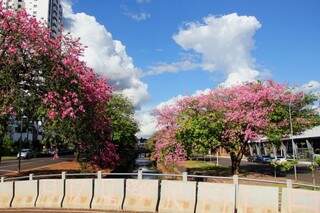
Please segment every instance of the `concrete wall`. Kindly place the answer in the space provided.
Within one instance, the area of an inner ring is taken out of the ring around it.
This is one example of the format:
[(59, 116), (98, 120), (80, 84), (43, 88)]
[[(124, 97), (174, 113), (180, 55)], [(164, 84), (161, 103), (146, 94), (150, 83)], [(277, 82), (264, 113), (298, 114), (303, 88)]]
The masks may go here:
[(163, 180), (161, 183), (161, 196), (159, 208), (159, 212), (162, 213), (173, 213), (171, 212), (180, 213), (193, 213), (194, 211), (195, 206), (196, 188), (196, 182), (192, 182), (176, 181)]
[(11, 201), (13, 197), (13, 182), (3, 182), (5, 183), (0, 183), (0, 208), (9, 208), (10, 206)]
[[(9, 208), (12, 199), (12, 208), (31, 208), (35, 207), (44, 208), (60, 208), (61, 204), (63, 208), (78, 209), (96, 209), (114, 211), (121, 211), (122, 202), (124, 211), (150, 212), (171, 213), (194, 213), (196, 202), (196, 190), (197, 182), (181, 181), (173, 181), (165, 180), (161, 181), (161, 190), (159, 194), (159, 180), (129, 179), (125, 181), (124, 179), (101, 179), (99, 178), (94, 180), (94, 185), (92, 179), (66, 179), (42, 180), (38, 181), (34, 180), (10, 182), (0, 182), (0, 208)], [(320, 213), (320, 191), (315, 191), (287, 188), (282, 188), (282, 196), (279, 200), (279, 189), (275, 187), (244, 185), (238, 185), (238, 192), (236, 197), (236, 185), (232, 184), (212, 183), (205, 183), (199, 182), (198, 187), (196, 213), (205, 213), (209, 212), (220, 213), (234, 213), (234, 206), (237, 206), (238, 213), (277, 213), (279, 201), (281, 200), (281, 213)], [(159, 201), (159, 209), (156, 208)], [(90, 205), (92, 200), (92, 208)]]
[(320, 211), (320, 192), (318, 191), (313, 191), (298, 189), (287, 188), (283, 188), (282, 191), (282, 203), (281, 212), (284, 213), (319, 213)]
[(211, 183), (198, 182), (198, 197), (197, 202), (196, 213), (234, 213), (235, 201), (235, 185), (233, 184)]
[(37, 197), (38, 192), (37, 191), (37, 181), (35, 180), (30, 180), (26, 181), (16, 181), (15, 184), (15, 193), (14, 198), (12, 203), (12, 207), (19, 208), (30, 208), (35, 206), (35, 202)]
[(238, 209), (238, 213), (278, 213), (278, 201), (279, 189), (276, 187), (257, 186), (245, 185), (239, 185), (239, 193), (237, 197)]
[(121, 211), (122, 204), (124, 197), (124, 179), (95, 179), (94, 184), (94, 197), (92, 203), (92, 209), (113, 210), (117, 211), (117, 210)]
[(64, 198), (62, 207), (64, 208), (83, 209), (89, 209), (90, 207), (90, 203), (92, 198), (93, 192), (93, 180), (91, 179), (68, 179), (66, 180), (65, 191), (65, 198)]
[(159, 184), (158, 180), (144, 180), (128, 179), (126, 182), (126, 191), (125, 200), (124, 204), (123, 209), (127, 211), (134, 211), (151, 212), (155, 212), (156, 210), (157, 203), (158, 199), (158, 188)]
[(37, 200), (36, 207), (43, 208), (60, 208), (61, 206), (62, 201), (64, 193), (64, 180), (60, 179), (52, 179), (50, 180), (40, 180), (39, 183), (39, 195)]

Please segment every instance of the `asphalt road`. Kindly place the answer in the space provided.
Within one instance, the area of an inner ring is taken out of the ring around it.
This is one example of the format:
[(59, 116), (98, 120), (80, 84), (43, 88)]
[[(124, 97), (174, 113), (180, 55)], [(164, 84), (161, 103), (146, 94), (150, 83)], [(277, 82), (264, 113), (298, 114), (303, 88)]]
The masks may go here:
[[(59, 159), (53, 160), (52, 157), (38, 158), (33, 158), (29, 159), (21, 160), (21, 171), (27, 170), (34, 169), (48, 165), (57, 163), (65, 161), (72, 159), (73, 156), (63, 156)], [(16, 172), (18, 167), (18, 160), (3, 160), (0, 164), (0, 177), (9, 173)]]
[[(253, 162), (249, 162), (245, 160), (242, 160), (240, 167), (240, 173), (257, 173), (267, 175), (273, 177), (274, 173), (274, 170), (270, 165), (266, 164), (259, 163)], [(308, 166), (308, 165), (299, 164), (298, 166), (297, 164), (297, 180), (300, 181), (310, 184), (312, 184), (313, 183), (312, 174)], [(224, 158), (219, 158), (219, 165), (226, 166), (224, 167), (229, 167), (231, 166), (231, 162), (230, 158)], [(285, 174), (280, 175), (282, 178), (295, 180), (294, 171), (292, 171), (294, 170), (290, 171)], [(315, 174), (316, 182), (318, 186), (320, 182), (320, 170), (318, 169)], [(214, 163), (216, 159), (214, 157), (213, 161)]]

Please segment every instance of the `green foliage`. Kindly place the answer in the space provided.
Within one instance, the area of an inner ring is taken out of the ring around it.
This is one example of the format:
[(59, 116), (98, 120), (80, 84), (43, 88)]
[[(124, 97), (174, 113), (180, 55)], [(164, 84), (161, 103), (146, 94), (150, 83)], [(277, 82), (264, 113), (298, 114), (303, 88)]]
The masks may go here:
[(120, 166), (126, 166), (134, 159), (136, 154), (135, 151), (135, 146), (137, 142), (135, 135), (139, 130), (138, 125), (134, 118), (134, 108), (131, 102), (127, 98), (120, 94), (114, 94), (111, 99), (107, 104), (106, 109), (107, 116), (111, 119), (112, 137), (113, 142), (117, 145), (119, 154), (121, 159)]
[(8, 134), (6, 134), (3, 139), (2, 148), (1, 152), (2, 152), (3, 155), (10, 155), (14, 150), (14, 143), (13, 141)]
[(314, 159), (314, 163), (316, 163), (319, 167), (320, 165), (320, 157), (315, 157)]
[(315, 171), (319, 166), (320, 168), (320, 157), (315, 157), (313, 160), (312, 164), (309, 166), (309, 168), (311, 171)]
[(111, 120), (112, 136), (113, 141), (118, 145), (127, 144), (135, 144), (136, 140), (135, 139), (135, 135), (138, 131), (138, 125), (134, 118), (134, 108), (131, 102), (126, 98), (122, 95), (118, 94), (115, 94), (108, 103), (106, 111)]
[(272, 166), (276, 169), (278, 169), (283, 172), (286, 172), (292, 170), (294, 166), (299, 162), (295, 160), (290, 160), (280, 161), (274, 160), (271, 162), (271, 166)]
[(150, 152), (154, 152), (155, 151), (155, 147), (156, 141), (155, 135), (154, 135), (150, 137), (147, 141), (145, 146)]
[(219, 112), (213, 111), (212, 112), (206, 111), (200, 111), (192, 108), (188, 108), (187, 110), (183, 111), (178, 119), (178, 130), (176, 134), (177, 140), (181, 142), (187, 152), (188, 156), (195, 154), (207, 154), (209, 150), (210, 150), (220, 145), (219, 139), (223, 129), (223, 125), (222, 116)]
[(274, 109), (269, 115), (269, 125), (266, 132), (266, 136), (268, 137), (269, 141), (273, 143), (278, 146), (282, 138), (290, 135), (290, 110), (291, 112), (292, 122), (292, 126), (294, 134), (298, 134), (307, 129), (315, 126), (320, 125), (320, 115), (315, 112), (310, 106), (317, 100), (316, 96), (309, 94), (305, 94), (302, 99), (297, 102), (293, 103), (289, 106), (290, 105), (284, 105), (280, 103), (274, 103), (277, 105)]

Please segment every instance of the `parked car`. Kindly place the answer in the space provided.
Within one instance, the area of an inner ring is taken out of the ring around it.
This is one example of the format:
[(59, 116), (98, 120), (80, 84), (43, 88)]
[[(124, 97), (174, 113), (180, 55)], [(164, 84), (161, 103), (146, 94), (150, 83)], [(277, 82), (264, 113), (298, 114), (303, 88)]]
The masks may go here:
[(257, 156), (248, 156), (247, 158), (248, 162), (256, 162), (257, 160)]
[(272, 159), (270, 156), (266, 155), (261, 155), (263, 156), (257, 156), (255, 162), (264, 163), (270, 163)]
[(31, 149), (22, 149), (19, 156), (19, 152), (17, 155), (17, 159), (19, 159), (20, 156), (21, 158), (22, 159), (28, 159), (33, 157), (33, 154)]
[(283, 156), (277, 156), (277, 158), (275, 158), (273, 157), (271, 161), (271, 162), (275, 162), (282, 163), (287, 161), (287, 159)]

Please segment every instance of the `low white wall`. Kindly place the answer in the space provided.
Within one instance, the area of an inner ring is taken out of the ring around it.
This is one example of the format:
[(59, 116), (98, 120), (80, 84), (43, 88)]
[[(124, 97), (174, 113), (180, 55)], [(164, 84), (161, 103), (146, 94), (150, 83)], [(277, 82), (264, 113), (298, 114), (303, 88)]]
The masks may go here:
[(90, 207), (90, 203), (92, 198), (93, 190), (93, 180), (91, 179), (66, 179), (65, 191), (65, 195), (62, 206), (63, 208), (80, 209), (89, 209)]
[(283, 188), (282, 191), (282, 199), (281, 212), (284, 213), (319, 213), (320, 211), (320, 192), (318, 191), (314, 191), (298, 189), (287, 188)]
[(29, 208), (34, 207), (37, 196), (37, 180), (29, 180), (25, 181), (16, 181), (15, 184), (15, 193), (14, 198), (12, 203), (12, 207), (17, 208)]
[(123, 209), (127, 211), (153, 212), (157, 211), (156, 210), (157, 203), (158, 199), (158, 180), (146, 180), (128, 179), (126, 182), (126, 192), (124, 205)]
[(278, 207), (279, 189), (276, 187), (258, 186), (244, 185), (239, 185), (239, 192), (237, 197), (238, 209), (238, 213), (278, 213)]
[(199, 182), (198, 185), (198, 195), (197, 202), (196, 213), (232, 213), (234, 212), (235, 202), (235, 184), (211, 183)]
[(121, 208), (124, 196), (124, 179), (95, 179), (94, 184), (94, 197), (92, 203), (92, 209), (112, 210), (119, 211), (121, 210)]
[(161, 180), (161, 197), (159, 207), (159, 212), (162, 213), (173, 213), (171, 212), (180, 213), (192, 213), (194, 212), (195, 204), (196, 182), (192, 182), (176, 181), (163, 180), (162, 182)]
[(39, 183), (39, 195), (36, 203), (36, 207), (43, 208), (60, 208), (64, 193), (64, 180), (60, 179), (50, 179), (48, 180), (40, 180)]
[(10, 203), (12, 199), (13, 195), (13, 182), (3, 182), (5, 183), (0, 183), (0, 208), (8, 208), (10, 207)]

